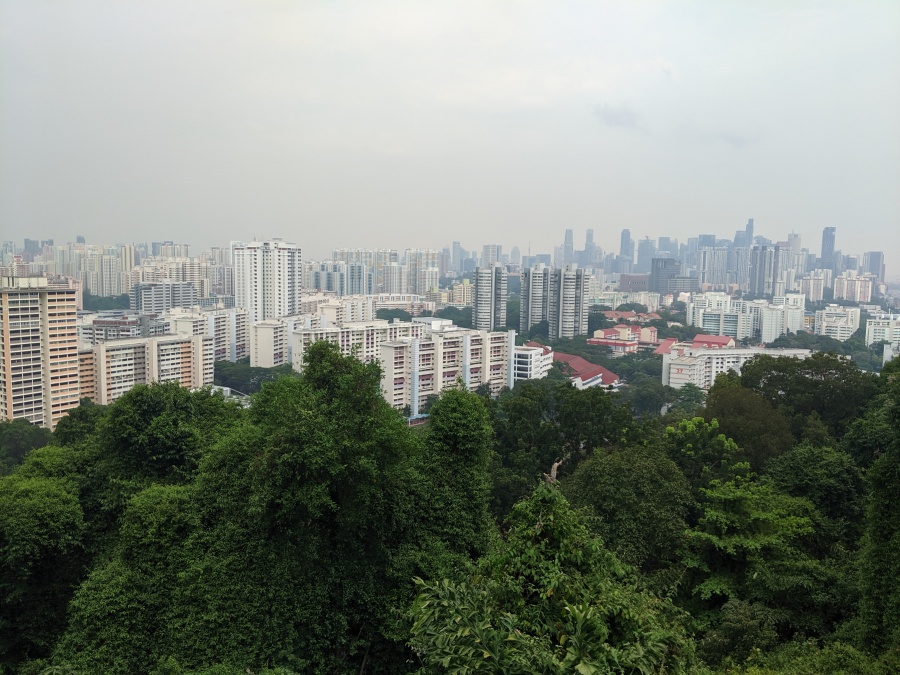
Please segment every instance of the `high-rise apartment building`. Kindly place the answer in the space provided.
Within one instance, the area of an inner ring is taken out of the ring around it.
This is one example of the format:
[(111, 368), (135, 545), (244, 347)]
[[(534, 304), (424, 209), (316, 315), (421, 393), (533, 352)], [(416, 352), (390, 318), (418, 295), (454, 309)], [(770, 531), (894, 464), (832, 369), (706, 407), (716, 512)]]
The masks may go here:
[(574, 264), (562, 269), (548, 269), (542, 266), (537, 266), (523, 271), (520, 310), (520, 331), (525, 332), (542, 321), (548, 321), (548, 333), (550, 338), (570, 338), (587, 333), (588, 297), (591, 276)]
[(2, 277), (0, 281), (0, 420), (25, 419), (34, 424), (53, 429), (64, 415), (79, 404), (79, 373), (76, 319), (77, 301), (75, 289), (50, 286), (46, 277)]
[(478, 330), (499, 330), (505, 327), (506, 321), (507, 279), (507, 273), (504, 267), (498, 263), (490, 266), (477, 268), (474, 277), (473, 305), (472, 316), (474, 328)]
[(298, 245), (277, 239), (246, 243), (232, 241), (232, 254), (235, 270), (235, 304), (248, 310), (251, 323), (299, 313), (302, 289), (301, 249)]

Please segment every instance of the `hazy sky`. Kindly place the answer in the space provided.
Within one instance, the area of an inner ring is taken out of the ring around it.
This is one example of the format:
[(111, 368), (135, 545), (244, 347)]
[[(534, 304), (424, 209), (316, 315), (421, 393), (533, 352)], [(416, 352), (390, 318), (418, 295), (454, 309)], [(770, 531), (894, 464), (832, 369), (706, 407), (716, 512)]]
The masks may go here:
[(886, 251), (890, 277), (900, 271), (900, 2), (601, 1), (301, 2), (250, 0), (99, 1), (0, 0), (0, 238), (50, 238), (65, 242), (80, 233), (95, 243), (171, 239), (198, 247), (274, 235), (302, 244), (307, 259), (341, 246), (440, 247), (456, 239), (469, 249), (493, 242), (549, 253), (571, 227), (579, 248), (590, 226), (603, 247), (617, 249), (621, 227), (641, 235), (687, 237), (703, 231), (729, 237), (752, 216), (758, 232), (779, 240), (793, 230), (817, 253), (823, 226), (837, 227), (837, 247), (847, 252)]

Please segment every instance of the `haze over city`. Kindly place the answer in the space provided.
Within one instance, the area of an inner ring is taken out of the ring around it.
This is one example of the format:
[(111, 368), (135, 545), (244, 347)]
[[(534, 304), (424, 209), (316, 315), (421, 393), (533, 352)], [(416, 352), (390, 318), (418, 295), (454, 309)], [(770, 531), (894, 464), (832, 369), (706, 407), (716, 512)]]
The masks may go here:
[(490, 241), (550, 253), (566, 228), (595, 230), (598, 244), (614, 252), (621, 229), (629, 227), (636, 238), (714, 233), (727, 238), (753, 216), (758, 233), (780, 240), (793, 230), (816, 252), (823, 227), (837, 227), (837, 249), (900, 253), (900, 4), (889, 2), (679, 3), (156, 2), (136, 4), (92, 0), (68, 4), (30, 0), (3, 2), (0, 12), (0, 224), (4, 239), (31, 237), (65, 242), (81, 234), (94, 243), (169, 239), (192, 244), (192, 250), (255, 237), (282, 237), (302, 245), (305, 257), (320, 258), (339, 246), (441, 247), (455, 240), (472, 249)]

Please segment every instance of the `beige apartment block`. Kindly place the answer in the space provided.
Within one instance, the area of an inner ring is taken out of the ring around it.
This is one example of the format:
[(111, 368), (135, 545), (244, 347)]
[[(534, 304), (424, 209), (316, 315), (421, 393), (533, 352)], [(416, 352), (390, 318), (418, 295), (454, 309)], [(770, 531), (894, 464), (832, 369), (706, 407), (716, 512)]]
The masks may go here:
[(400, 410), (409, 405), (412, 416), (416, 416), (429, 397), (456, 386), (460, 380), (466, 388), (473, 391), (485, 383), (495, 395), (505, 386), (511, 388), (514, 383), (514, 367), (515, 331), (493, 332), (459, 328), (451, 324), (442, 326), (436, 325), (423, 337), (386, 341), (380, 345), (380, 362), (382, 369), (382, 394), (391, 406)]
[(194, 389), (212, 384), (214, 376), (213, 340), (206, 336), (178, 335), (118, 340), (97, 344), (80, 352), (79, 359), (81, 369), (82, 395), (99, 404), (111, 404), (136, 385), (155, 383), (179, 382), (182, 387)]
[(317, 328), (306, 328), (293, 331), (291, 338), (292, 342), (292, 363), (295, 370), (302, 371), (306, 352), (313, 343), (323, 340), (331, 342), (339, 346), (344, 355), (353, 356), (366, 363), (372, 362), (380, 357), (380, 346), (385, 342), (403, 339), (421, 338), (424, 334), (426, 324), (421, 322), (391, 322), (377, 319), (373, 321), (353, 322)]
[(46, 277), (1, 277), (0, 282), (0, 420), (23, 418), (34, 424), (53, 429), (61, 418), (79, 404), (78, 361), (78, 346), (76, 320), (77, 290), (49, 284)]

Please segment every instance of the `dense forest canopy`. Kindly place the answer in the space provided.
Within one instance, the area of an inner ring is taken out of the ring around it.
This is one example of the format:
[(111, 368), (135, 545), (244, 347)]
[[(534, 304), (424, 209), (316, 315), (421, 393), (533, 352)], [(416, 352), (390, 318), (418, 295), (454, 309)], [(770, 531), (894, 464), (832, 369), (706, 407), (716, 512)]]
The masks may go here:
[[(432, 403), (428, 424), (413, 429), (380, 397), (380, 369), (341, 355), (332, 344), (317, 343), (301, 376), (254, 379), (259, 389), (246, 410), (206, 390), (191, 392), (172, 384), (136, 387), (110, 407), (81, 404), (51, 434), (20, 421), (0, 424), (0, 672), (5, 673), (475, 673), (895, 673), (900, 665), (900, 364), (889, 363), (880, 377), (861, 372), (853, 362), (822, 354), (804, 361), (758, 358), (739, 375), (721, 376), (707, 396), (691, 391), (664, 416), (634, 414), (639, 402), (601, 389), (577, 390), (559, 379), (524, 382), (495, 398), (454, 388)], [(232, 367), (231, 375), (252, 381), (258, 374)]]

